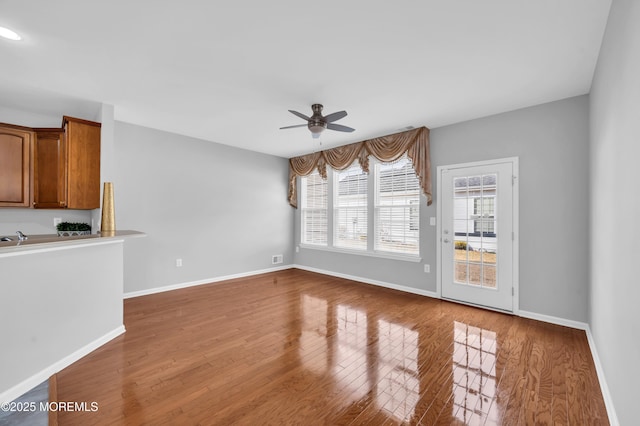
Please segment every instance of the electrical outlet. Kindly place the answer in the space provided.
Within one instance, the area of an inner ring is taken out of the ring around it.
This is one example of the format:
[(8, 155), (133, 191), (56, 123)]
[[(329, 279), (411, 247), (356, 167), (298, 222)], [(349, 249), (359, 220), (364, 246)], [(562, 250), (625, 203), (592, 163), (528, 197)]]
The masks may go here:
[(430, 217), (430, 226), (436, 226), (436, 217)]
[(426, 273), (430, 273), (430, 266), (429, 264), (425, 264), (424, 267), (424, 272)]
[(283, 255), (281, 254), (277, 255), (273, 255), (272, 258), (272, 264), (279, 264), (283, 263)]
[(177, 267), (182, 267), (182, 259), (178, 258), (178, 260), (177, 258), (175, 262), (176, 266)]
[(53, 226), (55, 227), (62, 222), (62, 218), (53, 218)]

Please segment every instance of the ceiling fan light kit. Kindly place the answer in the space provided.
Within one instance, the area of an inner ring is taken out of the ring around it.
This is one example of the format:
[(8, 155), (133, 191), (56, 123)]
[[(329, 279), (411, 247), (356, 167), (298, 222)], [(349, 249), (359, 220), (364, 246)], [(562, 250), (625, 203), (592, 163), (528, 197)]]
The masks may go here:
[(326, 116), (322, 115), (323, 106), (320, 104), (313, 104), (312, 107), (313, 115), (309, 117), (303, 114), (293, 110), (288, 110), (293, 114), (307, 121), (307, 125), (297, 125), (282, 127), (279, 129), (287, 129), (307, 126), (310, 131), (314, 139), (319, 138), (321, 133), (326, 129), (344, 132), (353, 132), (355, 129), (345, 126), (332, 123), (348, 115), (346, 111), (341, 111), (330, 114)]

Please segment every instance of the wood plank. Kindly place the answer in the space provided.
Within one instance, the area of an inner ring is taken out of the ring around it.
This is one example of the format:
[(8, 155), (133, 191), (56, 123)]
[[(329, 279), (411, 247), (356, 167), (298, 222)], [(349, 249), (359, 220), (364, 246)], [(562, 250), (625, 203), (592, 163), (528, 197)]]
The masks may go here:
[[(57, 402), (57, 379), (55, 374), (49, 378), (48, 383), (48, 402)], [(48, 415), (48, 426), (58, 426), (58, 419), (57, 410), (49, 410)]]
[(553, 401), (553, 356), (555, 349), (553, 335), (558, 334), (551, 331), (544, 334), (535, 336), (541, 340), (546, 334), (546, 340), (545, 344), (541, 349), (540, 358), (538, 359), (539, 373), (538, 377), (539, 381), (537, 397), (538, 397), (537, 406), (534, 417), (535, 419), (535, 424), (554, 424), (552, 411)]
[(560, 426), (569, 425), (568, 414), (568, 401), (566, 377), (566, 372), (568, 368), (569, 360), (569, 353), (566, 352), (564, 343), (569, 337), (569, 330), (565, 329), (555, 334), (554, 338), (551, 364), (552, 362), (552, 387), (553, 391), (552, 414), (553, 424)]

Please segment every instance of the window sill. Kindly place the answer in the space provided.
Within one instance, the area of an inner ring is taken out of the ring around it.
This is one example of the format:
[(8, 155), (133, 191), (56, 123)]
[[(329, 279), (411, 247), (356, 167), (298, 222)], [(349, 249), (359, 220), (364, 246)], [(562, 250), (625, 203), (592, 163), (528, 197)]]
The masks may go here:
[(393, 253), (381, 252), (376, 251), (372, 252), (368, 251), (352, 250), (341, 248), (323, 246), (308, 244), (299, 244), (299, 248), (307, 249), (340, 253), (370, 257), (381, 258), (394, 260), (412, 262), (417, 263), (422, 261), (422, 257), (415, 255), (406, 255)]

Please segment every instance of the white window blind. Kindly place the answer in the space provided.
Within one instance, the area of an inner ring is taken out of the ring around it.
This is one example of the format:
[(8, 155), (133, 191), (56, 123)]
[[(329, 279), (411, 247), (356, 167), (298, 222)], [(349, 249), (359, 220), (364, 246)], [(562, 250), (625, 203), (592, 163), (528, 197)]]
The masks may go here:
[(367, 250), (367, 174), (363, 172), (358, 163), (354, 164), (343, 171), (334, 171), (334, 239), (333, 243), (334, 247)]
[(379, 251), (419, 255), (419, 212), (420, 190), (419, 183), (409, 158), (405, 156), (392, 163), (376, 163), (375, 168), (375, 231), (374, 250)]
[(327, 246), (327, 231), (328, 227), (327, 216), (327, 181), (323, 179), (316, 171), (315, 173), (301, 178), (301, 221), (302, 225), (301, 242), (307, 244), (320, 245)]

